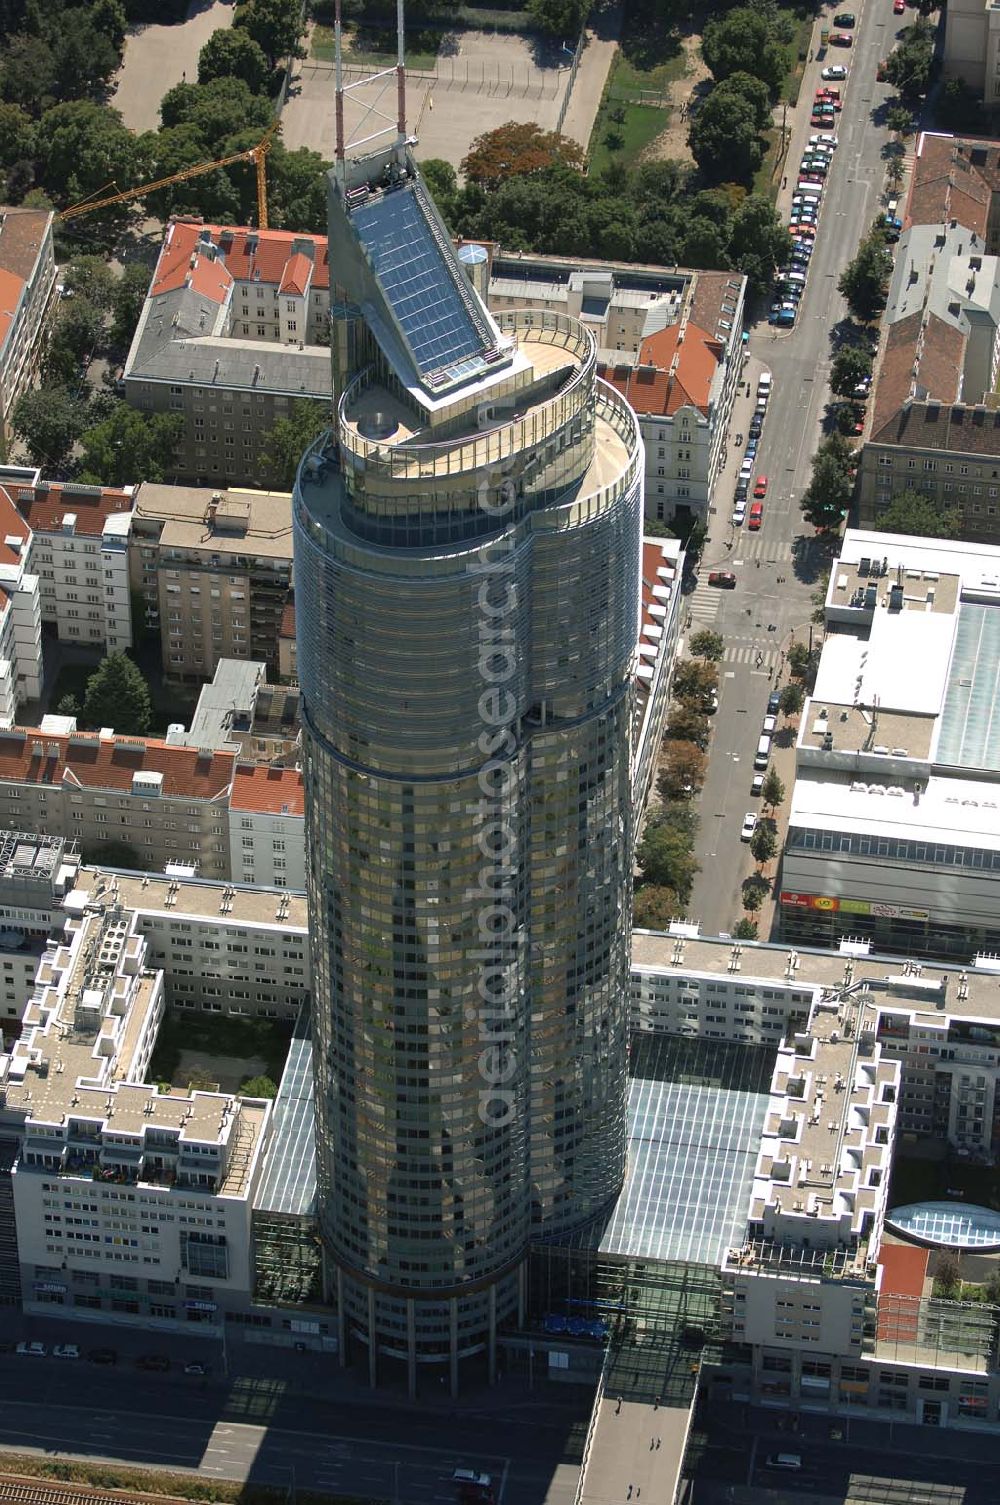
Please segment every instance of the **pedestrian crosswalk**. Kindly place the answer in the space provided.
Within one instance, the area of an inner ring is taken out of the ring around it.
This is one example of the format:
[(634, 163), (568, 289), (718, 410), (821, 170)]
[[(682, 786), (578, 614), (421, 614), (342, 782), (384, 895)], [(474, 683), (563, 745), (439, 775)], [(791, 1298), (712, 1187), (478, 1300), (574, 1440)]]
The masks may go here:
[(760, 560), (781, 563), (791, 562), (793, 555), (792, 542), (770, 539), (763, 533), (744, 533), (734, 544), (732, 554), (733, 565), (737, 565), (741, 562)]
[(710, 623), (716, 620), (721, 602), (719, 587), (708, 585), (707, 580), (702, 578), (692, 593), (686, 600), (686, 607), (689, 618), (702, 623)]
[(775, 649), (764, 649), (751, 645), (741, 645), (731, 644), (726, 647), (723, 657), (723, 664), (746, 665), (765, 673), (776, 668), (779, 660), (779, 651)]

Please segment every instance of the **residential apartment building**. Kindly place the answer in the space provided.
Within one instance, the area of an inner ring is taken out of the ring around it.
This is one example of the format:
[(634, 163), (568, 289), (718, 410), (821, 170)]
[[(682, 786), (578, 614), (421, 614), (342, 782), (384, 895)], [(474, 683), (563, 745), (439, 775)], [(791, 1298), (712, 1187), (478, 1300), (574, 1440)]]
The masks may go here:
[(642, 546), (641, 617), (635, 668), (636, 694), (633, 767), (633, 836), (638, 841), (642, 822), (641, 817), (650, 793), (666, 721), (672, 676), (681, 624), (683, 554), (680, 544), (673, 540), (643, 538)]
[(814, 689), (802, 713), (779, 894), (781, 937), (793, 941), (836, 945), (842, 937), (862, 937), (878, 947), (914, 956), (950, 956), (967, 963), (978, 953), (1000, 951), (1000, 803), (996, 786), (998, 705), (995, 665), (1000, 633), (1000, 549), (986, 545), (848, 530), (833, 567), (825, 607), (827, 630)]
[[(989, 1125), (997, 1071), (996, 960), (959, 973), (940, 964), (920, 965), (873, 954), (864, 941), (842, 941), (838, 953), (699, 937), (696, 926), (676, 922), (667, 934), (637, 931), (633, 937), (633, 1028), (701, 1030), (749, 1047), (775, 1046), (774, 1064), (741, 1231), (721, 1258), (721, 1335), (743, 1350), (721, 1368), (726, 1397), (790, 1409), (826, 1410), (838, 1417), (879, 1416), (931, 1425), (981, 1428), (1000, 1423), (1000, 1375), (995, 1360), (1000, 1310), (986, 1299), (974, 1304), (935, 1296), (932, 1277), (953, 1223), (973, 1221), (980, 1211), (966, 1203), (895, 1209), (888, 1200), (893, 1159), (903, 1138), (948, 1139), (959, 1155), (996, 1153), (962, 1126), (962, 1115)], [(994, 1254), (964, 1264), (972, 1280), (985, 1280), (996, 1263)], [(912, 1238), (906, 1233), (915, 1213), (924, 1231)], [(783, 1027), (775, 1029), (778, 1012), (788, 1012)]]
[(64, 931), (45, 949), (24, 1015), (21, 1038), (0, 1058), (0, 1130), (20, 1143), (11, 1176), (23, 1310), (50, 1315), (57, 1309), (78, 1319), (138, 1321), (147, 1328), (219, 1327), (229, 1305), (245, 1306), (251, 1283), (250, 1219), (253, 1195), (261, 1174), (270, 1125), (271, 1103), (214, 1092), (163, 1092), (144, 1081), (164, 1006), (163, 974), (148, 967), (148, 945), (136, 927), (136, 916), (116, 904), (103, 904), (78, 886), (68, 898)]
[(1000, 9), (988, 0), (958, 0), (948, 5), (943, 15), (944, 38), (943, 69), (946, 77), (960, 79), (981, 96), (987, 108), (995, 108), (1000, 100)]
[[(597, 262), (581, 265), (578, 260), (506, 252), (498, 248), (464, 244), (459, 252), (474, 283), (482, 282), (489, 308), (496, 312), (521, 308), (561, 312), (580, 320), (593, 334), (598, 347), (598, 374), (628, 400), (639, 417), (646, 457), (645, 516), (662, 520), (707, 519), (742, 367), (742, 342), (746, 280), (742, 275)], [(473, 259), (476, 251), (486, 252), (483, 260)]]
[(0, 437), (6, 450), (13, 436), (11, 418), (18, 399), (29, 386), (37, 370), (42, 349), (44, 328), (56, 285), (56, 271), (53, 248), (54, 215), (51, 211), (2, 206), (0, 210)]
[(1000, 415), (996, 398), (1000, 349), (1000, 154), (997, 144), (923, 133), (918, 139), (901, 235), (885, 313), (857, 485), (860, 524), (874, 529), (895, 494), (908, 488), (922, 493), (940, 509), (960, 512), (963, 537), (989, 542), (1000, 542)]
[(17, 833), (4, 833), (0, 840), (0, 1026), (20, 1020), (42, 954), (52, 934), (63, 924), (65, 898), (75, 885), (80, 864), (77, 848), (60, 836)]
[(276, 766), (244, 765), (237, 766), (230, 798), (230, 870), (235, 880), (248, 884), (259, 883), (267, 887), (305, 890), (304, 791), (302, 776), (298, 770)]
[(88, 646), (102, 645), (108, 653), (124, 652), (133, 644), (128, 559), (128, 541), (133, 509), (133, 487), (109, 488), (43, 481), (37, 469), (5, 467), (0, 468), (0, 484), (30, 529), (29, 565), (38, 578), (41, 621), (63, 642)]
[(173, 679), (200, 680), (211, 678), (222, 658), (264, 661), (275, 680), (280, 670), (279, 642), (284, 611), (292, 583), (291, 495), (236, 489), (224, 493), (200, 488), (143, 483), (137, 490), (130, 539), (130, 575), (132, 592), (145, 603), (146, 626), (160, 632), (164, 673)]
[(0, 485), (0, 727), (10, 727), (14, 722), (20, 705), (40, 697), (43, 677), (41, 626), (40, 582), (32, 567), (31, 554), (32, 535), (7, 492)]
[(163, 972), (166, 1004), (171, 1007), (217, 1014), (295, 1020), (311, 994), (305, 894), (262, 886), (234, 884), (183, 875), (141, 875), (85, 869), (79, 879), (80, 885), (107, 904), (118, 904), (135, 917), (135, 928), (149, 946), (149, 964)]
[(315, 402), (317, 432), (328, 424), (330, 411), (329, 348), (330, 270), (326, 238), (278, 231), (216, 226), (176, 219), (170, 222), (123, 372), (125, 400), (142, 412), (178, 412), (185, 422), (177, 460), (179, 477), (215, 486), (258, 485), (261, 479), (261, 450), (276, 419), (288, 416), (293, 403), (302, 399)]

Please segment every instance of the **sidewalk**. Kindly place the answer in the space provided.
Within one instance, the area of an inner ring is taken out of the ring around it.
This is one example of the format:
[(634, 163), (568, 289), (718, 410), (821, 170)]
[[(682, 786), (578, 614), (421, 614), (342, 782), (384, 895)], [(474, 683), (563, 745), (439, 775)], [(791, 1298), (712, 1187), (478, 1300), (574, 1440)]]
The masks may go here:
[(562, 134), (577, 142), (585, 153), (588, 149), (592, 130), (618, 45), (622, 23), (623, 9), (620, 3), (602, 9), (600, 16), (600, 34), (588, 28), (586, 41), (572, 89), (562, 128)]

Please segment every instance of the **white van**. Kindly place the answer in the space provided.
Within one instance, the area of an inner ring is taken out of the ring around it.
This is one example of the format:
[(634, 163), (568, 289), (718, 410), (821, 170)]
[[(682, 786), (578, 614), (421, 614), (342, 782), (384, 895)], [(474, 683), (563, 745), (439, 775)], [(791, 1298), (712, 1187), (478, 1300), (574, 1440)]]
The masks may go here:
[(787, 271), (782, 274), (782, 280), (786, 283), (794, 287), (804, 288), (806, 284), (806, 277), (805, 273), (797, 271)]
[(757, 392), (758, 396), (765, 395), (769, 395), (772, 384), (772, 376), (770, 372), (763, 372), (758, 379)]
[(777, 720), (776, 716), (769, 714), (763, 719), (762, 726), (762, 733), (768, 735), (773, 735), (776, 730)]
[(751, 460), (744, 460), (741, 464), (739, 475), (739, 480), (748, 482), (753, 475), (754, 467), (754, 462)]
[(800, 180), (796, 186), (793, 202), (805, 200), (819, 204), (822, 196), (822, 191), (819, 185)]
[(762, 771), (766, 769), (770, 758), (772, 740), (770, 735), (762, 735), (759, 739), (753, 765), (756, 770)]

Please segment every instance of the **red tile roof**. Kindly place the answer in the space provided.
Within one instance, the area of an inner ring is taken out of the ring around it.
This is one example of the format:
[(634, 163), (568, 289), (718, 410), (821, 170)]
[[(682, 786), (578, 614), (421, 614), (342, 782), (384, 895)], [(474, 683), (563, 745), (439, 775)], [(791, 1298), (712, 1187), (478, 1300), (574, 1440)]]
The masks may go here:
[(108, 516), (133, 510), (133, 498), (121, 489), (102, 487), (99, 493), (83, 492), (59, 483), (43, 483), (36, 488), (18, 487), (12, 489), (16, 492), (18, 511), (35, 533), (61, 531), (63, 517), (68, 513), (76, 515), (76, 533), (100, 537)]
[(30, 530), (19, 513), (8, 491), (0, 486), (0, 564), (15, 564), (23, 561), (23, 549), (19, 551), (12, 548), (4, 541), (8, 538), (19, 538), (24, 546), (30, 537)]
[(642, 576), (641, 581), (642, 603), (642, 626), (653, 624), (662, 627), (662, 622), (649, 615), (649, 608), (656, 599), (653, 594), (653, 586), (664, 583), (658, 575), (659, 569), (665, 566), (673, 570), (673, 561), (664, 553), (663, 540), (642, 538)]
[(279, 292), (303, 295), (308, 287), (312, 271), (312, 260), (301, 251), (297, 251), (289, 259), (284, 268), (280, 285)]
[(296, 633), (296, 618), (294, 597), (290, 597), (286, 602), (283, 608), (278, 637), (295, 639)]
[(0, 345), (5, 340), (15, 318), (25, 282), (14, 273), (0, 268)]
[(231, 808), (265, 814), (303, 815), (304, 811), (304, 786), (301, 771), (296, 768), (240, 765), (236, 770), (230, 804)]
[(671, 325), (647, 338), (640, 348), (638, 366), (598, 365), (599, 374), (627, 399), (638, 413), (671, 416), (684, 406), (692, 406), (707, 416), (713, 378), (724, 355), (723, 344), (694, 323)]
[(162, 740), (118, 737), (103, 741), (96, 732), (57, 736), (31, 728), (0, 731), (0, 781), (52, 785), (64, 783), (82, 788), (130, 792), (134, 772), (163, 773), (163, 796), (212, 800), (225, 800), (233, 777), (235, 754), (216, 751), (205, 757), (197, 749), (170, 746)]
[[(217, 226), (184, 220), (173, 220), (168, 228), (150, 290), (153, 295), (181, 287), (189, 271), (192, 256), (196, 257), (198, 268), (207, 267), (208, 286), (197, 289), (212, 297), (211, 278), (215, 276), (222, 291), (215, 301), (221, 301), (230, 278), (281, 287), (288, 269), (299, 261), (309, 262), (310, 258), (302, 248), (303, 242), (310, 242), (314, 250), (312, 264), (312, 287), (328, 289), (330, 285), (328, 244), (326, 237), (298, 235), (284, 231)], [(198, 250), (199, 242), (206, 233), (219, 253), (214, 261)]]

